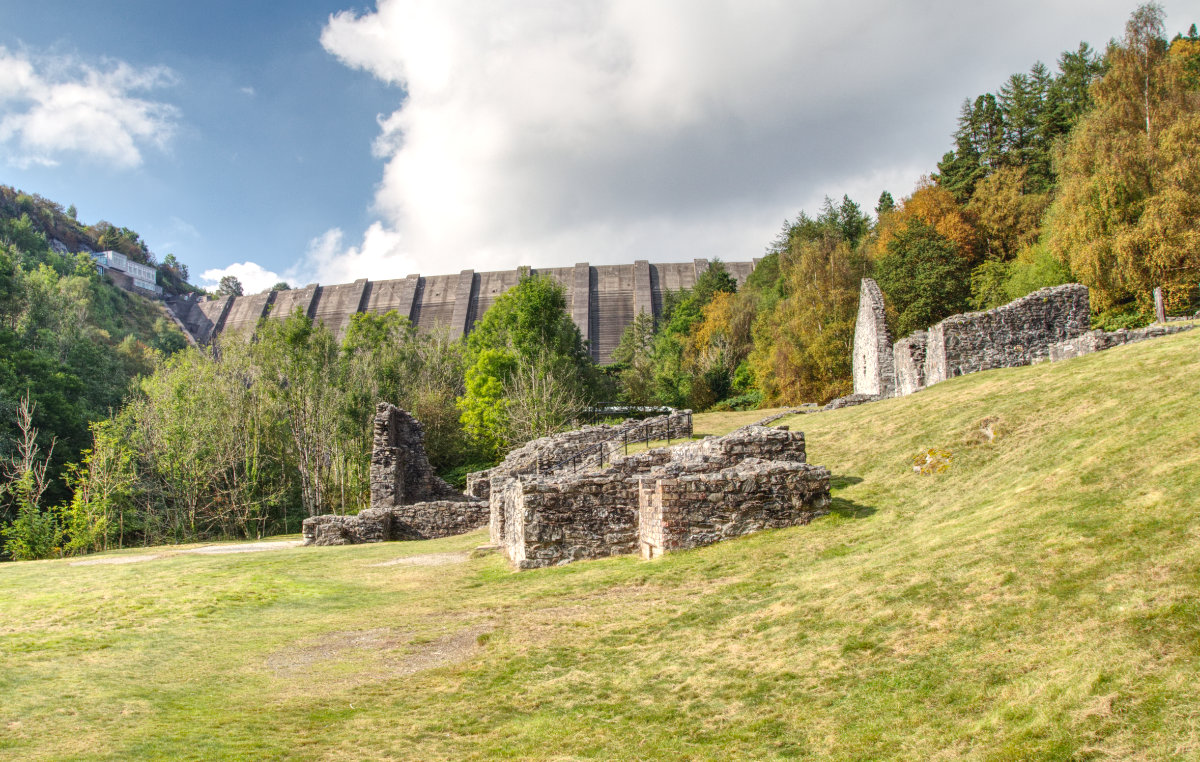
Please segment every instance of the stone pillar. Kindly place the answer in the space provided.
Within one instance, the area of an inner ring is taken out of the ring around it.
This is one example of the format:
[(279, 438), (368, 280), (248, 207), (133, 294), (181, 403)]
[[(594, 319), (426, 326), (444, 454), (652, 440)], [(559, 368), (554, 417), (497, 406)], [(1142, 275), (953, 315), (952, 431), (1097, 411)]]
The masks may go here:
[(694, 259), (694, 272), (696, 281), (698, 281), (702, 274), (708, 270), (710, 266), (708, 259)]
[(462, 270), (456, 287), (454, 306), (450, 330), (452, 338), (460, 338), (468, 332), (471, 324), (471, 305), (473, 296), (475, 292), (475, 274), (473, 269)]

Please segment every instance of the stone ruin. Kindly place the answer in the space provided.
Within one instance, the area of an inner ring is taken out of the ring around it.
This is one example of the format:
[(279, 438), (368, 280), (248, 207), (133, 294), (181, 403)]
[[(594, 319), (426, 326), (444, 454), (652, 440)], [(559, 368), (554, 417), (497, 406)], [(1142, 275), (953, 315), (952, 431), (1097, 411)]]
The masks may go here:
[[(303, 521), (305, 545), (335, 545), (433, 538), (465, 533), (488, 524), (493, 543), (519, 568), (535, 568), (640, 551), (645, 558), (655, 558), (668, 551), (696, 547), (761, 530), (805, 524), (828, 511), (829, 470), (807, 464), (804, 434), (753, 424), (725, 436), (628, 455), (615, 454), (629, 432), (638, 429), (639, 438), (691, 437), (691, 411), (679, 411), (647, 421), (627, 421), (617, 426), (593, 426), (536, 440), (510, 453), (499, 467), (472, 475), (473, 494), (463, 495), (435, 475), (424, 452), (422, 427), (409, 413), (382, 402), (376, 411), (371, 472), (371, 507), (355, 516), (325, 515)], [(588, 458), (564, 468), (560, 461), (590, 448), (606, 453), (607, 468)]]
[(400, 540), (431, 539), (461, 534), (488, 524), (488, 505), (485, 501), (463, 494), (437, 476), (429, 462), (424, 447), (424, 433), (421, 424), (407, 412), (387, 403), (377, 405), (373, 426), (373, 448), (370, 472), (370, 508), (352, 516), (326, 515), (308, 518), (301, 524), (305, 545), (337, 545)]
[(700, 546), (761, 530), (805, 524), (828, 511), (829, 499), (829, 470), (807, 464), (803, 433), (752, 425), (722, 437), (615, 458), (608, 468), (541, 475), (501, 475), (490, 477), (490, 539), (520, 569), (559, 565), (579, 560), (640, 552), (645, 558), (655, 558), (667, 551)]
[(509, 452), (501, 463), (491, 469), (468, 474), (466, 484), (466, 494), (482, 499), (489, 499), (491, 479), (538, 474), (549, 475), (566, 460), (586, 453), (585, 462), (579, 461), (569, 466), (598, 466), (609, 461), (623, 450), (627, 435), (635, 435), (638, 441), (658, 441), (670, 438), (689, 439), (692, 434), (692, 410), (674, 410), (668, 414), (642, 420), (628, 419), (616, 425), (593, 425), (533, 440)]
[(886, 322), (883, 294), (873, 279), (862, 279), (859, 308), (855, 329), (853, 349), (853, 387), (855, 393), (880, 397), (890, 397), (895, 393), (896, 376), (892, 351), (892, 341)]
[(1186, 330), (1194, 326), (1154, 326), (1136, 331), (1088, 331), (1090, 318), (1088, 288), (1077, 283), (1044, 288), (993, 310), (954, 315), (923, 331), (917, 331), (893, 344), (884, 321), (884, 298), (875, 280), (863, 278), (853, 352), (854, 393), (830, 402), (825, 409), (835, 409), (894, 396), (904, 396), (949, 378), (995, 368), (1014, 367), (1065, 359), (1131, 342)]
[(1050, 346), (1048, 360), (1053, 361), (1068, 359), (1126, 344), (1173, 334), (1193, 329), (1196, 325), (1174, 325), (1155, 324), (1139, 329), (1122, 329), (1111, 332), (1096, 330), (1089, 331), (1074, 339)]

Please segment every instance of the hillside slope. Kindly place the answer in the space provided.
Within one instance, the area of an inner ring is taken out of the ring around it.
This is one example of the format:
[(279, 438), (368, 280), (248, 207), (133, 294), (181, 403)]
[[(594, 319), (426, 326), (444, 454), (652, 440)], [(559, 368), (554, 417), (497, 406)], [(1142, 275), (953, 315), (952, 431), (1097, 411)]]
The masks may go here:
[[(1200, 757), (1200, 426), (1200, 330), (1052, 365), (989, 372), (949, 381), (907, 398), (782, 421), (808, 433), (809, 458), (835, 473), (835, 512), (809, 526), (769, 532), (650, 562), (628, 557), (513, 574), (499, 557), (466, 558), (483, 534), (427, 542), (211, 555), (152, 550), (159, 557), (117, 565), (97, 561), (145, 556), (145, 549), (87, 559), (0, 565), (0, 755), (25, 758), (483, 758), (1169, 759)], [(930, 447), (951, 451), (949, 470), (929, 477), (912, 473), (911, 458)]]

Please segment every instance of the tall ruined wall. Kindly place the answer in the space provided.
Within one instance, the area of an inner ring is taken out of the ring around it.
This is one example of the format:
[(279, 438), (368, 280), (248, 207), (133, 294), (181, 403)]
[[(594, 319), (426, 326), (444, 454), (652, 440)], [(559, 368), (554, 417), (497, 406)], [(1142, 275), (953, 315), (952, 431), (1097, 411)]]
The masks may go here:
[[(340, 337), (344, 336), (354, 313), (383, 314), (393, 309), (424, 331), (445, 326), (454, 337), (467, 334), (500, 295), (518, 283), (523, 270), (484, 272), (464, 270), (457, 274), (432, 276), (410, 275), (402, 279), (375, 281), (361, 279), (353, 283), (327, 286), (312, 284), (304, 288), (201, 302), (176, 301), (167, 304), (198, 341), (207, 342), (228, 330), (253, 330), (261, 318), (282, 319), (299, 309), (309, 317), (323, 322)], [(664, 292), (692, 287), (710, 263), (700, 258), (692, 262), (653, 264), (643, 260), (627, 265), (591, 265), (581, 262), (572, 267), (532, 269), (531, 273), (549, 277), (562, 284), (567, 292), (569, 314), (590, 346), (593, 359), (606, 364), (625, 329), (639, 312), (661, 315)], [(757, 262), (725, 262), (726, 268), (741, 286)]]
[(428, 460), (424, 447), (424, 432), (421, 423), (405, 411), (382, 401), (377, 406), (373, 426), (373, 445), (370, 469), (370, 495), (372, 508), (386, 508), (442, 499), (459, 499), (464, 496), (437, 475)]
[(928, 386), (953, 377), (990, 369), (1028, 365), (1048, 358), (1050, 345), (1079, 337), (1089, 329), (1090, 312), (1087, 287), (1079, 284), (1067, 284), (1042, 289), (993, 310), (954, 315), (929, 329), (925, 346), (924, 383)]
[(324, 515), (307, 518), (302, 523), (305, 545), (338, 545), (399, 540), (433, 539), (465, 533), (486, 525), (489, 519), (489, 503), (460, 493), (436, 475), (429, 462), (423, 446), (424, 434), (421, 423), (405, 411), (387, 403), (378, 403), (373, 421), (373, 445), (370, 469), (370, 508), (355, 515)]
[(881, 291), (874, 279), (866, 278), (861, 281), (859, 310), (855, 329), (852, 360), (854, 393), (890, 397), (895, 393), (895, 370), (893, 360), (891, 335), (886, 325), (884, 299)]

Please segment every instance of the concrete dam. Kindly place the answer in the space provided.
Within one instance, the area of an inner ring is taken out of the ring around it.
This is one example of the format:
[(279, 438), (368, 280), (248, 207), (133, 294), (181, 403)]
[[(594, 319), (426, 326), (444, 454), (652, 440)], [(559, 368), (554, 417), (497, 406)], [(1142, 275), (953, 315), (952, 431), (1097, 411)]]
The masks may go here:
[[(169, 307), (198, 343), (206, 343), (226, 331), (254, 330), (260, 319), (282, 319), (300, 308), (311, 318), (322, 322), (342, 339), (355, 313), (384, 314), (394, 309), (424, 332), (445, 325), (453, 337), (464, 337), (500, 295), (517, 284), (524, 273), (552, 278), (564, 286), (571, 317), (589, 346), (594, 361), (607, 364), (625, 329), (641, 311), (661, 316), (664, 292), (690, 288), (710, 265), (708, 260), (698, 259), (691, 262), (655, 264), (642, 260), (623, 265), (596, 265), (581, 262), (572, 267), (481, 272), (468, 269), (456, 275), (423, 276), (414, 274), (402, 279), (372, 281), (364, 278), (349, 284), (322, 286), (314, 283), (303, 288), (202, 301), (181, 299), (168, 301)], [(723, 264), (741, 287), (757, 263), (753, 262), (732, 262)]]

